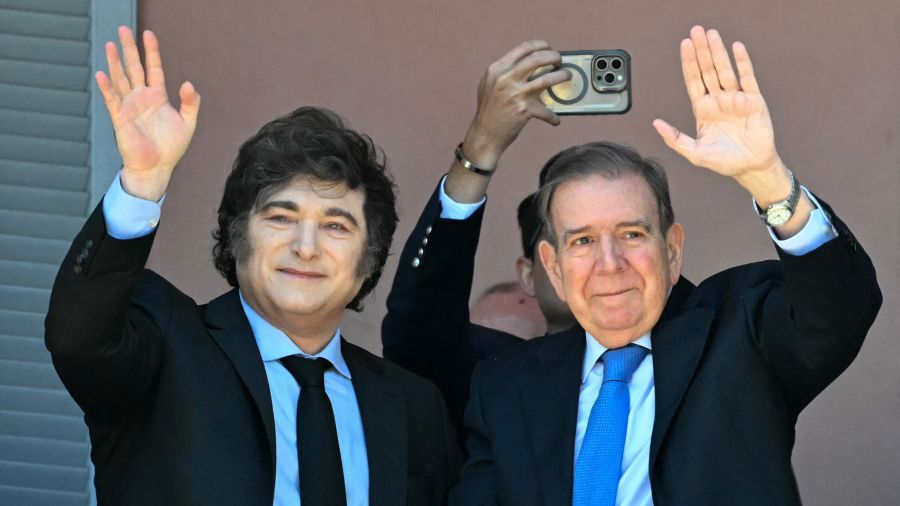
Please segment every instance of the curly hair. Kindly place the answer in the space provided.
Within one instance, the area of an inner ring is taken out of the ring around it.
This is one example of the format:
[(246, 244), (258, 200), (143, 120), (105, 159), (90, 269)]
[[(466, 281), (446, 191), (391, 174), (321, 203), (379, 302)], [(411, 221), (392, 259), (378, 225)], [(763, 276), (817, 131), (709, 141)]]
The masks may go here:
[(358, 293), (346, 307), (356, 311), (362, 310), (361, 301), (376, 285), (381, 275), (398, 221), (394, 183), (386, 169), (386, 161), (383, 153), (369, 137), (347, 128), (341, 118), (330, 110), (314, 107), (302, 107), (263, 126), (258, 133), (243, 143), (227, 179), (218, 212), (218, 227), (214, 234), (215, 243), (213, 253), (215, 267), (231, 286), (238, 286), (236, 265), (247, 259), (251, 251), (247, 238), (247, 229), (250, 215), (272, 195), (285, 187), (299, 176), (307, 176), (319, 181), (332, 184), (345, 184), (350, 190), (361, 190), (364, 197), (363, 211), (368, 231), (365, 252), (357, 267), (357, 275), (365, 278)]

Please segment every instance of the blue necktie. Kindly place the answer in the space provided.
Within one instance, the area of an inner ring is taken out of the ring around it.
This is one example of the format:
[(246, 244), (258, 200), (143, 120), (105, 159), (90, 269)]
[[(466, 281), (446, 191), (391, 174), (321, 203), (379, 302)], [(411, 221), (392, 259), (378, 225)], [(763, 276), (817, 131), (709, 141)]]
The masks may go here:
[(630, 406), (628, 383), (635, 370), (645, 357), (648, 350), (638, 345), (630, 344), (622, 348), (606, 350), (600, 358), (604, 365), (602, 385), (598, 397), (591, 410), (586, 431), (575, 467), (573, 498), (573, 506), (614, 506), (620, 477)]

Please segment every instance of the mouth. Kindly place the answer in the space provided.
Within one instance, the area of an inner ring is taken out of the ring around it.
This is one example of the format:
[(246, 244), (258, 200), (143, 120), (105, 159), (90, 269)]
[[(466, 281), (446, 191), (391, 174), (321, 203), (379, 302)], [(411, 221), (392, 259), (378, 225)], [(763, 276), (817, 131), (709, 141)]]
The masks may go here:
[(596, 296), (602, 299), (609, 300), (614, 300), (619, 297), (632, 291), (632, 288), (622, 289), (623, 290), (611, 291), (597, 294)]
[(277, 271), (284, 274), (296, 279), (313, 280), (321, 279), (327, 277), (323, 274), (315, 272), (289, 268), (278, 268)]

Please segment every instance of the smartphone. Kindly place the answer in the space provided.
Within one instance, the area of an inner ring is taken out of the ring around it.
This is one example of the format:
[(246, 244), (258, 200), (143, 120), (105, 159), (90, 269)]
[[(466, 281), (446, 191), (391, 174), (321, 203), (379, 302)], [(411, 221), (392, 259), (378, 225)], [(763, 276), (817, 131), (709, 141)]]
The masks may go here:
[(547, 72), (560, 68), (568, 69), (572, 75), (572, 80), (551, 87), (540, 94), (539, 98), (548, 108), (561, 115), (623, 114), (631, 108), (631, 73), (630, 56), (624, 49), (604, 50), (561, 51), (562, 61), (559, 67), (546, 66), (536, 70), (532, 77), (537, 77)]

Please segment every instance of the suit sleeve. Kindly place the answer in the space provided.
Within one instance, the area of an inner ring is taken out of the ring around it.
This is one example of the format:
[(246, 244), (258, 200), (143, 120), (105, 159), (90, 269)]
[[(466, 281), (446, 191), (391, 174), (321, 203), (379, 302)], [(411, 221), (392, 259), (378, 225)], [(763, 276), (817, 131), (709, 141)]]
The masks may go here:
[(435, 383), (446, 400), (453, 425), (461, 432), (461, 422), (472, 371), (477, 360), (470, 336), (471, 328), (468, 305), (472, 284), (475, 258), (483, 213), (483, 207), (466, 220), (440, 219), (441, 207), (437, 188), (432, 195), (402, 251), (397, 272), (387, 302), (387, 313), (382, 324), (382, 336), (384, 357)]
[(847, 227), (825, 203), (821, 204), (838, 234), (837, 238), (804, 255), (796, 256), (778, 250), (783, 270), (783, 280), (774, 280), (755, 286), (744, 295), (743, 299), (756, 344), (776, 375), (796, 415), (817, 395), (851, 364), (858, 353), (882, 303), (882, 297), (871, 260)]
[[(164, 324), (157, 313), (131, 304), (138, 279), (147, 275), (143, 269), (150, 251), (155, 234), (131, 240), (117, 240), (107, 233), (100, 203), (77, 236), (61, 265), (52, 290), (49, 308), (45, 321), (45, 343), (51, 354), (54, 365), (67, 389), (92, 422), (109, 423), (132, 412), (149, 390), (159, 370)], [(158, 299), (150, 306), (167, 307), (166, 291), (158, 277), (157, 290), (148, 290), (147, 300)]]
[(483, 377), (482, 372), (487, 364), (483, 364), (475, 369), (472, 382), (471, 393), (465, 412), (465, 424), (467, 431), (467, 438), (466, 442), (468, 458), (462, 469), (459, 482), (451, 493), (450, 506), (493, 505), (499, 504), (497, 496), (497, 487), (495, 477), (494, 457), (488, 428), (483, 415), (481, 393), (483, 386)]

